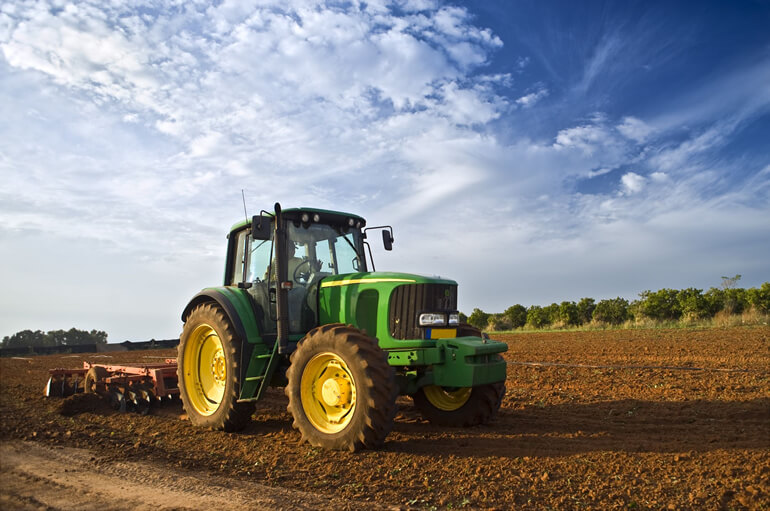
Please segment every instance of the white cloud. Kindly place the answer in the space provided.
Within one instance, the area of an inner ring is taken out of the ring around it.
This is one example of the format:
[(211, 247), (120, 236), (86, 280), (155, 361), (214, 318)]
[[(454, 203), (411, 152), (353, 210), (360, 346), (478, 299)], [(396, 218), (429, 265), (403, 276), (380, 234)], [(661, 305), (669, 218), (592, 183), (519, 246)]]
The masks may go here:
[(634, 194), (641, 192), (644, 189), (646, 182), (645, 178), (633, 172), (628, 172), (621, 177), (621, 182), (623, 194), (624, 193), (629, 195)]
[(610, 64), (615, 57), (620, 51), (623, 46), (623, 39), (614, 35), (607, 35), (595, 46), (593, 55), (586, 62), (582, 78), (579, 83), (575, 85), (575, 90), (582, 94), (586, 93), (603, 69)]
[(644, 142), (649, 136), (653, 132), (653, 128), (640, 119), (630, 116), (623, 118), (622, 122), (617, 126), (617, 130), (626, 137), (637, 142)]
[(526, 108), (534, 106), (540, 100), (548, 95), (548, 90), (544, 88), (541, 88), (536, 91), (521, 97), (516, 100), (516, 104), (520, 105), (521, 107)]
[(588, 155), (594, 154), (598, 150), (617, 145), (612, 133), (602, 124), (585, 124), (585, 125), (564, 129), (559, 131), (552, 146), (557, 149), (577, 149)]
[[(6, 183), (18, 191), (11, 200), (4, 193), (0, 229), (49, 231), (96, 239), (131, 250), (162, 255), (170, 246), (166, 225), (184, 219), (189, 226), (184, 235), (191, 249), (241, 215), (239, 193), (245, 187), (250, 203), (263, 207), (276, 201), (332, 207), (356, 197), (372, 209), (393, 203), (381, 190), (403, 198), (415, 213), (479, 181), (483, 174), (459, 148), (476, 145), (478, 129), (499, 116), (506, 103), (494, 93), (495, 84), (509, 79), (508, 75), (469, 77), (468, 71), (482, 64), (502, 42), (487, 29), (475, 27), (464, 9), (439, 7), (427, 2), (406, 6), (407, 16), (397, 16), (387, 7), (367, 4), (366, 8), (326, 9), (308, 1), (250, 4), (229, 1), (216, 6), (192, 4), (172, 13), (159, 9), (138, 14), (131, 5), (85, 2), (61, 11), (41, 3), (20, 4), (7, 20), (8, 30), (0, 45), (11, 75), (35, 84), (12, 99), (24, 132), (42, 134), (36, 138), (5, 137), (0, 146)], [(22, 113), (32, 104), (50, 119), (36, 121)], [(60, 205), (57, 211), (32, 206), (42, 199)], [(223, 197), (231, 197), (233, 209), (200, 210), (217, 207)], [(49, 124), (56, 123), (58, 132), (49, 135)], [(430, 155), (427, 147), (443, 153)]]
[(689, 169), (694, 160), (706, 152), (713, 149), (723, 141), (724, 137), (724, 133), (721, 127), (711, 128), (700, 134), (684, 141), (673, 147), (667, 147), (660, 150), (650, 158), (651, 163), (653, 167), (665, 171), (675, 172)]

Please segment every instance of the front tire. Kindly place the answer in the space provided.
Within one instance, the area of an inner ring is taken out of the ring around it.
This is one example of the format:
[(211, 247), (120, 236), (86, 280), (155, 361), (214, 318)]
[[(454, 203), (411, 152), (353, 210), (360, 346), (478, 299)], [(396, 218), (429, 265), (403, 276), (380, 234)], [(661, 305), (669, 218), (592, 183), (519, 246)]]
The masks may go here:
[(291, 364), (287, 373), (288, 383), (285, 392), (289, 399), (288, 410), (294, 418), (293, 427), (299, 430), (303, 440), (314, 446), (327, 449), (355, 451), (365, 448), (376, 448), (383, 444), (393, 425), (396, 408), (397, 389), (394, 369), (388, 364), (385, 352), (379, 348), (377, 341), (354, 327), (341, 324), (328, 324), (317, 328), (308, 333), (291, 356)]
[(184, 409), (193, 425), (215, 430), (236, 431), (243, 429), (248, 423), (255, 408), (254, 403), (237, 403), (240, 390), (239, 367), (241, 340), (236, 337), (229, 319), (221, 307), (214, 303), (205, 303), (195, 307), (186, 319), (178, 349), (178, 365), (177, 370), (180, 393)]
[(473, 387), (455, 388), (447, 388), (434, 385), (424, 387), (412, 396), (416, 407), (424, 418), (437, 425), (452, 427), (465, 427), (488, 423), (495, 417), (501, 405), (505, 390), (505, 381), (501, 382)]
[[(501, 405), (505, 390), (505, 381), (496, 383), (474, 387), (448, 388), (434, 385), (423, 387), (412, 397), (416, 407), (424, 418), (437, 425), (452, 427), (465, 427), (488, 423), (495, 417)], [(482, 332), (477, 328), (467, 323), (461, 323), (457, 330), (457, 337), (482, 337)]]

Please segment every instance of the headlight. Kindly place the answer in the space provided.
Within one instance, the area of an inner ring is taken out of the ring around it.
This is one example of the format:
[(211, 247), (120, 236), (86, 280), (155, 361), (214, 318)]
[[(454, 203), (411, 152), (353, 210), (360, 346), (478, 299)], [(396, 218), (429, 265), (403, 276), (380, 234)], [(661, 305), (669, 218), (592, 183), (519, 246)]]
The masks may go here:
[(307, 213), (303, 213), (301, 217), (301, 221), (304, 223), (308, 223), (310, 218), (308, 214)]
[(450, 313), (449, 315), (448, 324), (451, 325), (455, 325), (453, 326), (459, 325), (459, 313)]
[(446, 317), (444, 314), (436, 313), (424, 313), (419, 315), (419, 326), (442, 326), (446, 324)]

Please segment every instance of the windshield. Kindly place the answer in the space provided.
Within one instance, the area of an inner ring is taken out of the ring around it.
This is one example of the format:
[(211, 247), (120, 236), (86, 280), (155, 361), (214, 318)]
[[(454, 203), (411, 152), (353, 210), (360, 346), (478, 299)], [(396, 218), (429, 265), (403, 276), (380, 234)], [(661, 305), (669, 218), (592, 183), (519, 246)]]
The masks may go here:
[(347, 229), (340, 226), (333, 226), (322, 224), (297, 225), (289, 222), (288, 231), (288, 239), (296, 246), (296, 256), (309, 261), (308, 265), (316, 272), (328, 274), (340, 274), (366, 271), (366, 267), (360, 231), (356, 229)]

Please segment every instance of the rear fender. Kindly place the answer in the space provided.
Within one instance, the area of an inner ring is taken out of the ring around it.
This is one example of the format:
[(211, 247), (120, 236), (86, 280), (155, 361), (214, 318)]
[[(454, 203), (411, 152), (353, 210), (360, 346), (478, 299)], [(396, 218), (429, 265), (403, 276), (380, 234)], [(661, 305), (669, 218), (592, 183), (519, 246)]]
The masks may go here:
[(260, 343), (262, 340), (256, 320), (254, 310), (247, 292), (244, 290), (224, 287), (206, 288), (196, 295), (186, 306), (182, 314), (183, 323), (195, 307), (204, 303), (213, 302), (218, 304), (224, 311), (234, 328), (237, 336), (242, 340), (250, 344)]
[(260, 333), (251, 299), (247, 292), (241, 288), (221, 287), (204, 289), (194, 297), (185, 308), (182, 314), (182, 321), (186, 320), (194, 308), (205, 303), (215, 303), (219, 305), (227, 316), (237, 336), (241, 341), (239, 368), (239, 380), (241, 384), (240, 400), (253, 400), (258, 390), (258, 386), (249, 380), (249, 376), (254, 376), (262, 373), (264, 362), (259, 356), (270, 352), (263, 340)]

